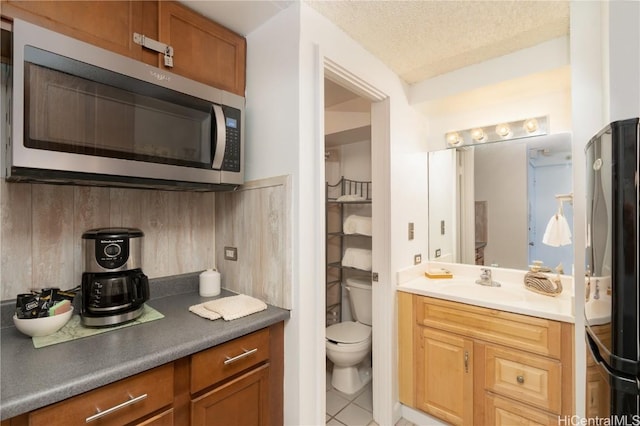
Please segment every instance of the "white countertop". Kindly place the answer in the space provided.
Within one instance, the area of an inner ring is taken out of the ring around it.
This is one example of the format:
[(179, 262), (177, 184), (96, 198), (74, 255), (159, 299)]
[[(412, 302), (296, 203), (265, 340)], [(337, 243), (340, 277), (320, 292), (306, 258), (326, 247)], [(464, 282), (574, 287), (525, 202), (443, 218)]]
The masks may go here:
[[(524, 277), (527, 271), (499, 268), (491, 268), (493, 280), (500, 283), (501, 287), (492, 287), (484, 286), (474, 283), (480, 276), (481, 266), (433, 262), (406, 269), (398, 272), (398, 285), (397, 290), (410, 293), (443, 299), (515, 313), (571, 323), (575, 323), (574, 312), (574, 301), (573, 280), (571, 276), (560, 275), (563, 288), (562, 293), (555, 297), (538, 294), (527, 289), (524, 285)], [(443, 268), (452, 272), (454, 278), (433, 279), (425, 277), (424, 272), (433, 268)]]

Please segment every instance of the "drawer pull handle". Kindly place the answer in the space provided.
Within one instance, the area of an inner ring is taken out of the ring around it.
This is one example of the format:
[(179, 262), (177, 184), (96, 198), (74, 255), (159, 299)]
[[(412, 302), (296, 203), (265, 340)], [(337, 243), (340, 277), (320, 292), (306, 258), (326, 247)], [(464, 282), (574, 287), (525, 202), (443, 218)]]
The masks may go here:
[(228, 365), (251, 355), (257, 352), (259, 348), (255, 348), (251, 350), (249, 350), (243, 349), (243, 353), (233, 357), (229, 357), (227, 356), (225, 362), (224, 360), (224, 365)]
[(464, 353), (464, 362), (465, 372), (468, 373), (469, 371), (469, 353), (470, 352), (466, 351)]
[(522, 375), (518, 375), (517, 377), (517, 381), (519, 384), (523, 384), (525, 381), (524, 376)]
[(97, 420), (114, 412), (141, 401), (147, 398), (148, 394), (143, 394), (136, 397), (129, 396), (130, 399), (122, 403), (108, 409), (102, 411), (98, 408), (96, 408), (97, 413), (91, 416), (86, 418), (85, 421), (87, 423)]

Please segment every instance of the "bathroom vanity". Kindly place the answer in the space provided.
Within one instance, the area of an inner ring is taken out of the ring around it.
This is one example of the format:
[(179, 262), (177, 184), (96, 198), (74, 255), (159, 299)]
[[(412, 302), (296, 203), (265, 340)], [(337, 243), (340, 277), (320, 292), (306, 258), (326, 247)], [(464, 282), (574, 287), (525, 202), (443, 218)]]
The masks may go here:
[(550, 297), (532, 293), (517, 283), (518, 271), (494, 270), (494, 279), (502, 281), (502, 287), (485, 287), (477, 285), (473, 276), (458, 272), (455, 279), (430, 279), (420, 276), (401, 282), (398, 288), (399, 361), (400, 402), (453, 425), (480, 424), (557, 424), (558, 417), (574, 413), (574, 391), (573, 350), (574, 328), (569, 291), (557, 297)]

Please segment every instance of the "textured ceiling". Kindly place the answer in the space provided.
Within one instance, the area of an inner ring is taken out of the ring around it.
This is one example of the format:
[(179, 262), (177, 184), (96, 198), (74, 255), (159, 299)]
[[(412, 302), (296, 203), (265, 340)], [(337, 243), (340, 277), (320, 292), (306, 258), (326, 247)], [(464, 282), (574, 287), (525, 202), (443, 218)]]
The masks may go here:
[(308, 4), (330, 20), (410, 84), (520, 50), (569, 33), (569, 1), (445, 1), (428, 0), (416, 1), (329, 1), (305, 0)]

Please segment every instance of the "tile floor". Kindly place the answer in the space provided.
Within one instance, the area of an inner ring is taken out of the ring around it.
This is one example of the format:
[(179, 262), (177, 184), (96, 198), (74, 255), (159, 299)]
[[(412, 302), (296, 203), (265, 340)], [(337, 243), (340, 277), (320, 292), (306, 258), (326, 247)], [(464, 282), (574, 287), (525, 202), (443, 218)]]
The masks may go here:
[[(373, 419), (372, 394), (372, 384), (371, 382), (360, 391), (352, 395), (348, 395), (341, 392), (332, 387), (331, 380), (330, 367), (329, 366), (327, 371), (326, 392), (326, 426), (379, 426)], [(394, 426), (415, 426), (410, 422), (402, 419)]]

